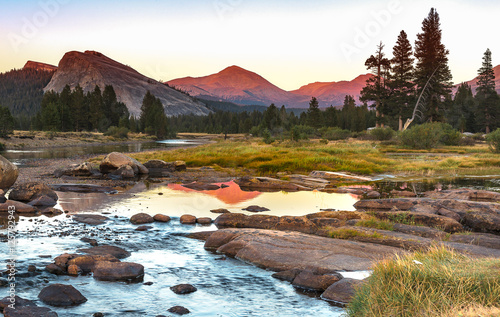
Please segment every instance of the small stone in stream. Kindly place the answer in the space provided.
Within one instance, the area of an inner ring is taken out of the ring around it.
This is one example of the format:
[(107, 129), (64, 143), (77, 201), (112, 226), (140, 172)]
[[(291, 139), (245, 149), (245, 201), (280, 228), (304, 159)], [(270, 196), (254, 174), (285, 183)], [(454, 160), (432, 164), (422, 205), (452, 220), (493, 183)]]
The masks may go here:
[(301, 269), (290, 269), (292, 270), (288, 270), (274, 273), (273, 275), (272, 273), (272, 277), (280, 280), (287, 281), (291, 283), (302, 271)]
[(58, 314), (54, 312), (47, 307), (30, 306), (26, 306), (18, 307), (17, 302), (15, 308), (6, 307), (3, 312), (5, 317), (58, 317)]
[(138, 282), (142, 282), (144, 277), (144, 266), (140, 264), (136, 263), (128, 262), (113, 262), (101, 261), (97, 262), (93, 270), (93, 277), (98, 280), (109, 281), (115, 281)]
[(168, 312), (176, 314), (181, 315), (189, 314), (190, 312), (187, 308), (180, 306), (175, 306), (168, 309)]
[(219, 187), (223, 188), (227, 188), (231, 186), (225, 184), (221, 184), (222, 185)]
[(127, 251), (119, 247), (107, 245), (101, 245), (99, 246), (98, 246), (86, 249), (80, 249), (77, 251), (93, 255), (111, 255), (119, 259), (122, 259), (127, 257), (130, 256), (130, 252)]
[(151, 226), (140, 226), (136, 228), (135, 231), (149, 231), (147, 230), (154, 228)]
[(46, 268), (47, 271), (52, 274), (59, 275), (65, 275), (66, 273), (62, 268), (57, 265), (53, 263), (50, 264), (46, 266)]
[(159, 222), (168, 222), (172, 219), (169, 216), (161, 214), (157, 214), (153, 217), (154, 221)]
[(88, 243), (92, 246), (98, 246), (98, 242), (94, 239), (89, 238), (85, 237), (83, 238), (81, 238), (80, 241)]
[(242, 209), (243, 210), (256, 213), (259, 212), (271, 211), (269, 209), (264, 207), (253, 205), (250, 206), (246, 208)]
[(49, 305), (61, 307), (80, 305), (88, 300), (76, 289), (72, 285), (56, 284), (52, 284), (42, 289), (38, 296), (40, 300)]
[(197, 291), (197, 288), (192, 285), (188, 284), (180, 284), (169, 288), (175, 293), (178, 294), (187, 294), (192, 293)]
[(74, 276), (78, 276), (82, 271), (81, 268), (76, 265), (72, 264), (74, 265), (69, 265), (67, 269), (68, 275)]
[(183, 224), (195, 224), (196, 222), (196, 217), (192, 215), (182, 215), (180, 218), (180, 223)]
[(163, 193), (161, 192), (159, 192), (158, 195), (163, 195)]
[(375, 191), (371, 191), (366, 194), (367, 199), (368, 198), (374, 199), (376, 198), (380, 198), (381, 194), (379, 192)]
[(144, 213), (139, 213), (134, 215), (130, 218), (130, 222), (133, 224), (143, 224), (152, 223), (154, 222), (154, 218), (148, 214)]
[(9, 285), (9, 281), (7, 279), (1, 278), (0, 279), (0, 287), (4, 287)]
[(212, 219), (208, 217), (200, 217), (202, 218), (198, 218), (197, 217), (196, 222), (202, 225), (210, 225), (212, 223)]
[(34, 265), (29, 265), (28, 268), (28, 272), (35, 272), (36, 270), (36, 266)]
[(96, 312), (98, 313), (95, 313), (91, 316), (94, 317), (104, 317), (104, 314), (100, 312)]
[(35, 206), (55, 206), (57, 203), (57, 201), (50, 197), (46, 195), (43, 195), (29, 202), (28, 205)]
[(77, 215), (73, 215), (73, 220), (77, 222), (92, 225), (100, 225), (105, 223), (109, 218), (101, 215), (89, 214), (75, 214)]
[(148, 282), (143, 283), (143, 285), (150, 286), (154, 284), (154, 283), (150, 281)]
[(219, 214), (230, 213), (230, 211), (226, 209), (222, 208), (218, 209), (216, 209), (210, 210), (210, 212)]

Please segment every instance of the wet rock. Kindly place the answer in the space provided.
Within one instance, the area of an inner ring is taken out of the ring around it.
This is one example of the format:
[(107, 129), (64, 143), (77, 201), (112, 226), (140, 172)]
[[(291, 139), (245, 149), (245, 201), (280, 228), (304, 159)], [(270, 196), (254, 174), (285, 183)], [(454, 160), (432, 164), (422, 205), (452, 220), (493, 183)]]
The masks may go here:
[(100, 312), (96, 312), (98, 313), (95, 313), (91, 316), (94, 317), (104, 317), (104, 314)]
[(90, 184), (51, 184), (50, 186), (53, 190), (62, 192), (66, 192), (89, 193), (106, 193), (110, 194), (118, 192), (114, 189), (115, 188), (104, 186), (102, 186)]
[(399, 248), (360, 242), (334, 239), (310, 235), (297, 232), (288, 232), (271, 230), (251, 229), (222, 229), (213, 233), (206, 241), (205, 248), (209, 250), (220, 250), (226, 244), (239, 244), (239, 249), (236, 254), (236, 258), (263, 268), (276, 271), (282, 271), (294, 269), (299, 269), (303, 270), (307, 268), (312, 271), (365, 270), (369, 269), (373, 263), (389, 255), (399, 254), (403, 251)]
[(29, 265), (28, 268), (28, 272), (35, 272), (36, 270), (36, 266), (34, 265)]
[(58, 314), (54, 312), (49, 308), (45, 307), (31, 306), (18, 307), (17, 304), (15, 309), (14, 309), (7, 307), (4, 311), (4, 316), (7, 317), (56, 317), (59, 315)]
[(180, 306), (175, 306), (168, 309), (168, 312), (173, 313), (178, 315), (182, 315), (189, 314), (190, 312), (187, 308)]
[(152, 226), (140, 226), (136, 228), (135, 231), (147, 231), (153, 228)]
[(99, 246), (98, 246), (86, 249), (80, 249), (77, 251), (93, 255), (109, 255), (113, 256), (118, 259), (122, 259), (131, 256), (130, 252), (127, 251), (119, 247), (108, 245), (101, 245)]
[(66, 271), (64, 270), (59, 266), (53, 263), (50, 264), (46, 266), (46, 268), (47, 271), (52, 274), (59, 275), (65, 275), (66, 273)]
[(180, 223), (183, 224), (196, 224), (196, 217), (192, 215), (182, 215), (180, 218)]
[(180, 284), (169, 288), (175, 293), (178, 294), (187, 294), (192, 293), (197, 291), (197, 288), (190, 284)]
[(155, 221), (153, 217), (148, 214), (144, 213), (140, 213), (133, 215), (130, 219), (130, 221), (131, 223), (136, 225), (141, 224), (145, 224), (152, 223)]
[(110, 176), (114, 178), (125, 179), (135, 178), (136, 174), (131, 166), (127, 165), (122, 165), (124, 166), (121, 166), (116, 170), (110, 173)]
[(0, 189), (1, 189), (5, 191), (9, 189), (16, 181), (18, 177), (19, 173), (17, 166), (16, 166), (2, 156), (0, 154)]
[(133, 170), (135, 174), (148, 174), (148, 169), (142, 164), (138, 162), (138, 161), (118, 152), (112, 152), (106, 156), (103, 160), (100, 165), (100, 172), (104, 174), (112, 172), (116, 170), (122, 166), (126, 165), (130, 166)]
[(373, 199), (380, 198), (381, 196), (381, 194), (379, 192), (375, 191), (371, 191), (366, 194), (367, 199), (368, 198)]
[(45, 207), (47, 208), (40, 209), (41, 213), (49, 217), (54, 216), (60, 215), (64, 212), (59, 209), (49, 207)]
[(34, 206), (55, 206), (57, 203), (57, 201), (48, 196), (44, 195), (40, 197), (39, 197), (32, 201), (28, 203), (29, 205)]
[(247, 207), (243, 209), (241, 210), (243, 210), (256, 213), (260, 212), (271, 211), (267, 208), (255, 205), (252, 205)]
[(86, 237), (82, 238), (81, 237), (80, 241), (88, 243), (92, 246), (97, 246), (98, 244), (97, 240)]
[(9, 285), (9, 281), (8, 280), (4, 278), (0, 278), (0, 287), (5, 287)]
[(141, 264), (129, 262), (115, 262), (99, 261), (95, 266), (93, 270), (93, 277), (96, 279), (106, 281), (119, 281), (138, 282), (142, 282), (144, 277), (144, 268)]
[(50, 187), (43, 183), (35, 182), (28, 182), (30, 183), (25, 183), (14, 186), (11, 191), (9, 195), (9, 199), (12, 200), (24, 202), (30, 202), (42, 196), (46, 196), (51, 198), (56, 201), (58, 200), (58, 196)]
[[(14, 301), (16, 305), (17, 308), (24, 307), (34, 307), (38, 306), (34, 302), (20, 297), (16, 295), (14, 297)], [(12, 300), (10, 296), (6, 297), (4, 297), (0, 302), (0, 311), (2, 311), (6, 308), (11, 304), (12, 304)]]
[(74, 265), (69, 265), (67, 269), (68, 275), (74, 276), (78, 276), (82, 272), (81, 268), (76, 265), (72, 264)]
[(71, 306), (80, 305), (88, 300), (76, 289), (72, 285), (56, 284), (52, 284), (42, 289), (38, 296), (39, 299), (45, 303), (52, 306)]
[(296, 287), (308, 290), (317, 291), (323, 291), (327, 289), (331, 285), (341, 279), (338, 275), (318, 274), (308, 270), (304, 270), (298, 274), (296, 278), (293, 280), (292, 285)]
[(328, 287), (325, 291), (321, 296), (322, 299), (344, 305), (349, 303), (352, 299), (355, 293), (356, 288), (360, 287), (364, 283), (362, 280), (358, 280), (354, 279), (344, 278)]
[(197, 218), (196, 221), (199, 224), (204, 225), (208, 225), (212, 224), (212, 219), (208, 217), (199, 217), (201, 218)]
[(290, 269), (292, 270), (288, 270), (274, 273), (272, 276), (274, 278), (292, 283), (295, 278), (303, 271), (299, 269)]
[(34, 207), (24, 203), (17, 201), (12, 200), (8, 199), (5, 203), (0, 203), (0, 212), (7, 212), (11, 209), (8, 208), (14, 206), (15, 208), (16, 213), (21, 214), (36, 214), (37, 212), (35, 208)]
[(83, 274), (90, 273), (98, 262), (102, 261), (111, 262), (119, 262), (119, 259), (112, 255), (107, 254), (105, 255), (78, 255), (74, 258), (67, 262), (68, 269), (67, 267), (68, 274), (72, 275), (70, 272), (70, 266), (74, 266), (78, 267)]
[(162, 223), (170, 222), (171, 220), (171, 218), (169, 216), (161, 214), (157, 214), (153, 217), (154, 221), (159, 222), (164, 222)]
[(184, 184), (182, 185), (183, 187), (198, 191), (208, 191), (221, 189), (219, 185), (202, 183), (200, 182), (194, 182), (189, 184)]
[(218, 209), (210, 210), (210, 212), (218, 214), (230, 213), (230, 211), (226, 209), (222, 208)]
[(211, 234), (215, 232), (216, 231), (202, 231), (200, 232), (195, 232), (187, 234), (186, 237), (203, 241), (206, 241)]
[(100, 225), (105, 223), (109, 218), (105, 216), (92, 214), (76, 214), (72, 216), (72, 219), (77, 222), (92, 225)]
[(290, 182), (272, 178), (266, 177), (255, 177), (245, 176), (235, 181), (240, 187), (243, 190), (273, 191), (283, 191), (281, 190), (290, 191), (309, 190), (309, 188), (290, 183)]

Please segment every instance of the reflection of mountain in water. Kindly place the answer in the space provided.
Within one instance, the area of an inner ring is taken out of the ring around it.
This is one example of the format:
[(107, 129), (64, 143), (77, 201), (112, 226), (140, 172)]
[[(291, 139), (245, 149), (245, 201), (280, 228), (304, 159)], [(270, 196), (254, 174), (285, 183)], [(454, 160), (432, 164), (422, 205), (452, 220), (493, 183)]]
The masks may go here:
[(173, 190), (187, 192), (198, 192), (206, 194), (214, 197), (227, 204), (231, 205), (235, 205), (258, 197), (261, 193), (256, 191), (250, 192), (245, 191), (241, 190), (239, 186), (231, 180), (231, 182), (219, 183), (214, 183), (219, 186), (223, 184), (229, 186), (216, 190), (210, 190), (198, 191), (184, 187), (180, 184), (169, 184), (168, 187)]

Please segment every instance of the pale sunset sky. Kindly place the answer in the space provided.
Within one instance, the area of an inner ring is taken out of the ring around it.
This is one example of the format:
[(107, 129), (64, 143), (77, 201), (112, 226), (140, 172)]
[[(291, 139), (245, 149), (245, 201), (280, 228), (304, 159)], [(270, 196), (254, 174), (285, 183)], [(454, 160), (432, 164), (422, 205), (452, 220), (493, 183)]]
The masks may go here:
[(187, 76), (199, 77), (218, 72), (228, 66), (237, 65), (261, 75), (280, 88), (291, 90), (312, 82), (350, 80), (367, 71), (363, 63), (374, 51), (381, 40), (385, 45), (385, 54), (390, 57), (399, 32), (405, 30), (413, 46), (418, 32), (431, 7), (435, 7), (440, 15), (443, 34), (442, 41), (450, 51), (449, 64), (455, 84), (476, 77), (486, 48), (491, 48), (494, 66), (500, 63), (500, 42), (496, 33), (496, 19), (500, 10), (500, 2), (493, 0), (458, 1), (354, 0), (350, 1), (324, 0), (299, 1), (295, 0), (145, 0), (141, 1), (95, 0), (0, 0), (0, 72), (22, 67), (28, 59), (57, 65), (65, 52), (92, 50), (98, 51), (155, 79), (164, 81)]

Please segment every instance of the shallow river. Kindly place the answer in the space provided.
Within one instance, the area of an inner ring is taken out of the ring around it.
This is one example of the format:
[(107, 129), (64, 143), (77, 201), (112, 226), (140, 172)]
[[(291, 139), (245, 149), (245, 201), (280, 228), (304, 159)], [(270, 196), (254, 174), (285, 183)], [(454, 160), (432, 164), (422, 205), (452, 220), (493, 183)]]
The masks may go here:
[[(230, 187), (210, 192), (197, 192), (175, 185), (148, 185), (141, 182), (126, 192), (113, 195), (60, 193), (59, 207), (72, 213), (81, 212), (93, 212), (106, 215), (112, 219), (106, 225), (95, 227), (74, 223), (64, 215), (54, 217), (22, 218), (18, 227), (17, 265), (20, 273), (26, 272), (29, 264), (36, 265), (41, 274), (33, 278), (18, 278), (17, 292), (19, 296), (34, 300), (42, 288), (52, 283), (71, 284), (88, 298), (87, 302), (77, 307), (67, 308), (51, 308), (61, 316), (90, 316), (97, 311), (109, 316), (155, 316), (161, 314), (169, 315), (165, 310), (176, 305), (182, 305), (191, 310), (191, 316), (340, 316), (343, 310), (315, 297), (295, 290), (289, 283), (280, 281), (271, 277), (272, 272), (259, 269), (253, 266), (206, 251), (203, 247), (203, 242), (183, 237), (182, 234), (204, 230), (216, 230), (215, 226), (198, 226), (181, 225), (178, 218), (183, 214), (188, 213), (198, 216), (217, 217), (209, 209), (225, 208), (238, 213), (246, 206), (257, 204), (272, 209), (265, 214), (282, 215), (301, 215), (319, 211), (324, 208), (351, 209), (356, 197), (346, 194), (329, 194), (317, 192), (275, 193), (243, 192), (234, 182), (226, 183)], [(101, 243), (119, 246), (132, 252), (132, 256), (123, 260), (140, 263), (145, 266), (145, 282), (154, 282), (150, 285), (95, 281), (91, 276), (67, 277), (48, 274), (42, 270), (55, 257), (65, 252), (73, 253), (80, 248), (85, 248), (89, 245), (79, 240), (83, 237), (95, 238)], [(130, 224), (128, 218), (137, 212), (162, 213), (172, 216), (173, 220), (168, 224), (154, 223), (151, 230), (143, 232), (135, 231), (136, 226)], [(176, 295), (168, 287), (188, 282), (198, 288), (197, 292), (187, 295)], [(0, 247), (0, 260), (5, 261), (9, 258), (5, 242)]]

